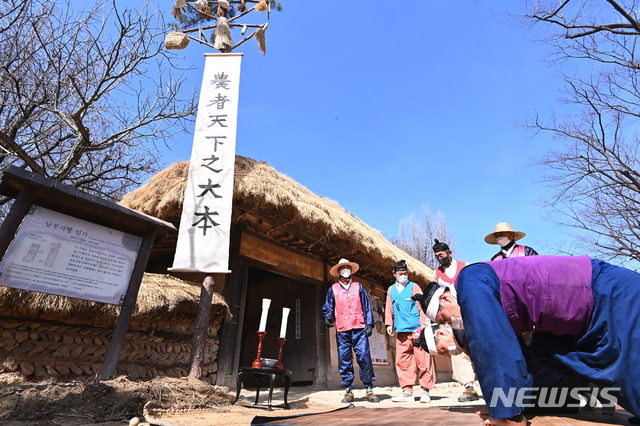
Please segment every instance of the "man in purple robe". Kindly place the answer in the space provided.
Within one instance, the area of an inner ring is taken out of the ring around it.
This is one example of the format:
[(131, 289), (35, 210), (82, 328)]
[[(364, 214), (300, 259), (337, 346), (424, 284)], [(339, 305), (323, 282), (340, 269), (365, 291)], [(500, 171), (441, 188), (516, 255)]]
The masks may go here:
[[(458, 299), (442, 288), (425, 287), (422, 303), (427, 315), (435, 322), (451, 324), (453, 328), (464, 330), (472, 360), (491, 416), (485, 423), (495, 425), (527, 425), (522, 412), (534, 401), (552, 405), (577, 396), (576, 387), (589, 383), (598, 387), (601, 397), (613, 405), (617, 403), (636, 416), (631, 421), (637, 421), (640, 410), (640, 365), (632, 354), (640, 352), (640, 328), (636, 327), (640, 318), (640, 275), (630, 270), (587, 257), (555, 256), (533, 256), (512, 258), (470, 265), (462, 270), (456, 282)], [(545, 340), (531, 343), (531, 349), (550, 361), (534, 365), (528, 364), (517, 335), (536, 329)], [(540, 381), (539, 369), (550, 369)], [(558, 380), (548, 380), (555, 375)]]

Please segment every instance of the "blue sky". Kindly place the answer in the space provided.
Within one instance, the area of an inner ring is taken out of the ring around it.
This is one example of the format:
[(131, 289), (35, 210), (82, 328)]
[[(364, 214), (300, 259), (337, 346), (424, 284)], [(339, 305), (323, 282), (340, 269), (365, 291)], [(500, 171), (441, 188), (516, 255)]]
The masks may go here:
[[(547, 135), (532, 137), (519, 126), (536, 107), (545, 117), (562, 108), (559, 102), (562, 82), (557, 65), (548, 66), (546, 47), (536, 39), (538, 35), (510, 16), (524, 13), (524, 1), (467, 1), (457, 2), (321, 2), (285, 1), (283, 12), (272, 12), (267, 35), (267, 55), (263, 56), (252, 39), (237, 51), (245, 53), (241, 72), (237, 148), (237, 154), (268, 162), (275, 168), (320, 195), (335, 201), (389, 238), (398, 234), (401, 220), (421, 214), (423, 207), (442, 213), (453, 236), (456, 258), (472, 262), (489, 259), (497, 250), (482, 240), (500, 221), (528, 234), (522, 241), (542, 254), (555, 254), (555, 248), (572, 244), (566, 230), (546, 220), (547, 213), (534, 203), (550, 192), (536, 181), (545, 171), (534, 163), (557, 143)], [(188, 74), (194, 86), (200, 86), (205, 54), (212, 50), (192, 42), (181, 54), (183, 64), (196, 68)], [(190, 157), (192, 136), (184, 133), (162, 158), (167, 165)], [(167, 2), (166, 20), (170, 20), (171, 2)]]

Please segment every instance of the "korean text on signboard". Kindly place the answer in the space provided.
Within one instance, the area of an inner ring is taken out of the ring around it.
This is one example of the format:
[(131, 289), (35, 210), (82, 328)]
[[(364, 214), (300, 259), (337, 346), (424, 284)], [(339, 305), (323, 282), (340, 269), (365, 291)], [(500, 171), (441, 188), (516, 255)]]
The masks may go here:
[(122, 304), (127, 290), (143, 238), (112, 229), (33, 205), (17, 232), (12, 243), (0, 265), (0, 285), (16, 288), (113, 304)]

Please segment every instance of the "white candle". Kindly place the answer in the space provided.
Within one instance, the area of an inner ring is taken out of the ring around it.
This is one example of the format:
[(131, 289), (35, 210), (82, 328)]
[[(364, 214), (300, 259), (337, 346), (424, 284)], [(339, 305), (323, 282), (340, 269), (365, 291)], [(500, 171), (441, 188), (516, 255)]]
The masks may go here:
[(262, 311), (259, 328), (258, 332), (265, 332), (266, 330), (266, 324), (268, 312), (270, 305), (271, 300), (269, 299), (264, 298), (262, 301)]
[(283, 313), (281, 326), (280, 333), (280, 338), (284, 338), (286, 337), (286, 333), (288, 317), (290, 310), (290, 309), (285, 307), (284, 309), (283, 307)]

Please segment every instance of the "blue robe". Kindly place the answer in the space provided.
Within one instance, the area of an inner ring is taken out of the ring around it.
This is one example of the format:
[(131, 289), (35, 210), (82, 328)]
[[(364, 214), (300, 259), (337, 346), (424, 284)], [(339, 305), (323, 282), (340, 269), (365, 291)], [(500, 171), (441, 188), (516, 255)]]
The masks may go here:
[[(372, 382), (376, 380), (374, 374), (369, 342), (365, 328), (361, 329), (354, 329), (341, 332), (336, 332), (336, 338), (338, 354), (338, 365), (339, 373), (342, 379), (341, 386), (348, 389), (351, 388), (354, 380), (354, 373), (352, 349), (356, 356), (356, 359), (360, 368), (360, 378), (365, 386), (372, 386)], [(361, 284), (359, 295), (365, 322), (366, 325), (374, 327), (373, 317), (368, 294)], [(335, 298), (332, 286), (328, 290), (325, 302), (323, 306), (323, 317), (335, 321)]]
[[(471, 357), (491, 415), (496, 418), (509, 418), (523, 411), (523, 407), (515, 404), (506, 404), (502, 398), (494, 398), (495, 391), (507, 396), (512, 388), (518, 389), (546, 384), (534, 382), (535, 368), (552, 367), (560, 379), (567, 379), (565, 384), (592, 383), (599, 387), (620, 387), (620, 393), (610, 392), (618, 398), (618, 404), (635, 415), (640, 415), (640, 362), (634, 361), (640, 352), (640, 330), (637, 326), (640, 315), (640, 275), (627, 269), (596, 260), (591, 260), (592, 271), (591, 283), (594, 305), (592, 314), (585, 333), (577, 335), (547, 336), (532, 344), (532, 348), (543, 353), (557, 364), (547, 363), (536, 366), (527, 365), (525, 354), (501, 304), (500, 282), (496, 273), (489, 264), (481, 263), (468, 266), (461, 272), (457, 285), (460, 306)], [(530, 306), (522, 305), (522, 312), (526, 312)], [(535, 283), (543, 287), (545, 282)], [(506, 259), (499, 262), (510, 262)]]

